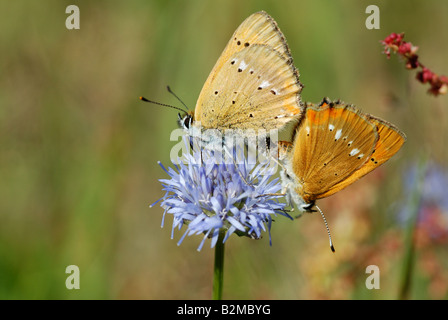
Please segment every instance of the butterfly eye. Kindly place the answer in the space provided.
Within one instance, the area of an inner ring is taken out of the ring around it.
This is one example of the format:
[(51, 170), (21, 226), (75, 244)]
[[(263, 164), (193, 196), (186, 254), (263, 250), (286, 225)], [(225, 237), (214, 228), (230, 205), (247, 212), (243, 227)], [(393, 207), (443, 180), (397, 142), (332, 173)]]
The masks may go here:
[(315, 203), (315, 201), (313, 201), (310, 203), (304, 204), (301, 206), (304, 211), (309, 212), (314, 212), (316, 211), (311, 209), (314, 207)]
[(189, 115), (186, 117), (186, 121), (185, 126), (188, 128), (190, 128), (192, 124), (193, 120), (193, 117)]
[(178, 122), (180, 127), (186, 130), (190, 129), (191, 125), (193, 121), (193, 117), (192, 116), (188, 114), (186, 115), (182, 118), (179, 112), (178, 117)]

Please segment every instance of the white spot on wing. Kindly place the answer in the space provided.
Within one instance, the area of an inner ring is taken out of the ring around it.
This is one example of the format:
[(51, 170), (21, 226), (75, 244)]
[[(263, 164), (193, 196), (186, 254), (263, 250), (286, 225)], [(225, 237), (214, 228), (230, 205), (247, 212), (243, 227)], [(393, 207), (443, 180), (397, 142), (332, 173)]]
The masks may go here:
[(359, 153), (360, 150), (356, 148), (355, 148), (351, 150), (350, 155), (351, 156), (353, 156)]
[(242, 61), (241, 62), (238, 68), (242, 70), (245, 70), (246, 69), (248, 65), (246, 64), (244, 60)]
[(267, 81), (263, 81), (260, 85), (259, 87), (261, 88), (265, 88), (269, 86), (271, 84)]
[(335, 136), (335, 140), (339, 140), (340, 136), (341, 138), (342, 133), (342, 129), (338, 129), (336, 132)]
[(335, 127), (334, 126), (333, 124), (329, 124), (329, 130), (332, 131), (333, 131)]

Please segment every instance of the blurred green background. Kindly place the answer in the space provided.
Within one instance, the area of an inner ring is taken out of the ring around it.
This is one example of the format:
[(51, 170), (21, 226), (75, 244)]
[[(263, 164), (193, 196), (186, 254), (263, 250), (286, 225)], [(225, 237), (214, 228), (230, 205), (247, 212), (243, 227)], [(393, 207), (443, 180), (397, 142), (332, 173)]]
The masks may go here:
[[(227, 299), (445, 299), (448, 295), (448, 210), (436, 202), (430, 225), (417, 223), (412, 237), (408, 235), (413, 208), (404, 210), (410, 201), (421, 201), (422, 195), (416, 184), (406, 185), (406, 177), (415, 163), (438, 165), (441, 179), (448, 173), (448, 96), (428, 96), (426, 86), (415, 81), (415, 71), (408, 71), (397, 55), (386, 60), (380, 41), (392, 32), (405, 32), (405, 39), (419, 46), (419, 59), (436, 73), (448, 74), (448, 2), (439, 0), (413, 1), (306, 0), (298, 1), (207, 1), (203, 0), (155, 1), (0, 1), (0, 299), (210, 299), (214, 251), (206, 243), (201, 252), (195, 251), (202, 237), (187, 237), (180, 246), (175, 245), (184, 231), (177, 231), (171, 240), (171, 217), (167, 217), (165, 228), (160, 228), (163, 209), (147, 207), (163, 195), (158, 179), (168, 177), (157, 164), (158, 159), (168, 167), (170, 148), (178, 142), (169, 141), (170, 132), (176, 127), (176, 111), (140, 102), (141, 95), (160, 102), (179, 104), (166, 90), (167, 84), (193, 109), (202, 85), (236, 27), (253, 12), (265, 10), (277, 21), (286, 38), (305, 87), (302, 96), (304, 101), (318, 102), (325, 96), (346, 101), (395, 124), (407, 134), (408, 140), (403, 149), (390, 161), (352, 186), (319, 203), (326, 214), (336, 248), (335, 255), (329, 250), (326, 230), (319, 215), (306, 215), (292, 222), (280, 216), (272, 226), (272, 248), (266, 236), (258, 241), (233, 236), (227, 241), (223, 296)], [(380, 30), (367, 30), (365, 7), (374, 3), (380, 7)], [(65, 288), (67, 265), (78, 265), (81, 274), (79, 291)], [(368, 290), (365, 285), (367, 265), (378, 265), (380, 272), (380, 290)], [(80, 30), (67, 30), (65, 7), (77, 4), (80, 10)], [(448, 197), (448, 189), (438, 188)]]

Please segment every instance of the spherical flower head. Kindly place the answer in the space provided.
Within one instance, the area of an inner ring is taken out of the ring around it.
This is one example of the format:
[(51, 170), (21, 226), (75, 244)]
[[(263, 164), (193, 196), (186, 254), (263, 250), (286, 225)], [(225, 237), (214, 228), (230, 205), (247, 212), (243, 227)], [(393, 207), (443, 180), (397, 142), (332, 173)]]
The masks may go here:
[[(172, 237), (176, 228), (181, 229), (184, 224), (187, 229), (177, 244), (180, 245), (184, 238), (191, 235), (205, 234), (197, 250), (201, 250), (206, 239), (211, 238), (211, 247), (215, 246), (220, 232), (225, 232), (224, 243), (232, 233), (256, 239), (261, 238), (262, 232), (268, 231), (271, 244), (270, 230), (273, 217), (279, 214), (292, 219), (284, 210), (286, 203), (279, 202), (281, 185), (278, 178), (272, 179), (276, 167), (271, 166), (267, 163), (252, 163), (244, 156), (243, 147), (237, 145), (233, 152), (232, 161), (217, 161), (214, 151), (206, 148), (198, 149), (183, 155), (183, 159), (178, 159), (178, 165), (174, 164), (175, 169), (171, 168), (167, 169), (159, 162), (161, 166), (170, 177), (170, 179), (160, 179), (166, 194), (159, 200), (161, 207), (165, 209), (162, 220), (162, 228), (166, 214), (173, 214)], [(190, 145), (190, 137), (184, 136), (185, 145)]]

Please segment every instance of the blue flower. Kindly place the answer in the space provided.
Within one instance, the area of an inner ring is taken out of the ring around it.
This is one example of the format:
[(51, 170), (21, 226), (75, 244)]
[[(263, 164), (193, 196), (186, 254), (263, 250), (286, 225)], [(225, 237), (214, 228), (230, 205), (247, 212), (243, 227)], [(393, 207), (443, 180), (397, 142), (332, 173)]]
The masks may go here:
[[(248, 236), (255, 239), (261, 238), (262, 231), (269, 231), (269, 238), (271, 243), (270, 231), (273, 217), (279, 214), (292, 219), (284, 210), (286, 204), (278, 201), (281, 196), (277, 193), (282, 189), (278, 178), (271, 180), (276, 168), (266, 163), (251, 163), (243, 156), (237, 145), (233, 153), (233, 159), (227, 163), (219, 163), (214, 155), (214, 151), (206, 148), (198, 149), (183, 155), (183, 161), (178, 159), (179, 164), (167, 169), (159, 162), (163, 170), (169, 175), (171, 179), (160, 179), (166, 194), (159, 200), (161, 207), (165, 209), (162, 220), (163, 227), (166, 214), (173, 214), (173, 221), (171, 238), (173, 238), (175, 228), (181, 229), (186, 224), (186, 230), (179, 241), (178, 246), (186, 236), (205, 234), (197, 250), (201, 250), (206, 239), (211, 237), (211, 248), (215, 246), (220, 232), (225, 232), (224, 242), (234, 233), (240, 236)], [(184, 136), (184, 143), (189, 144), (188, 137)]]

